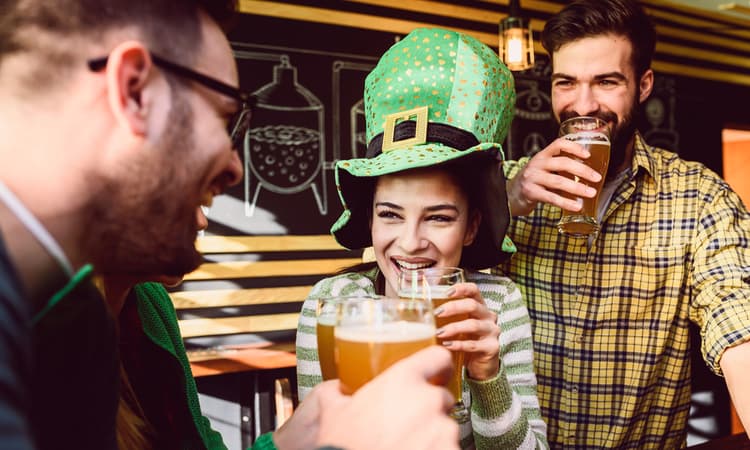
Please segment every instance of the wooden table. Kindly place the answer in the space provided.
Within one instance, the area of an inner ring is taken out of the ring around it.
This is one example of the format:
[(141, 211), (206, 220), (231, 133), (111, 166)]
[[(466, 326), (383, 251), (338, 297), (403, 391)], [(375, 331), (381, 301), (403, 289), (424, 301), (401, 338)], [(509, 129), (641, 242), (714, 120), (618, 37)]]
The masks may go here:
[(690, 450), (750, 450), (750, 440), (748, 438), (746, 433), (740, 433), (719, 438), (713, 439), (704, 443), (689, 447)]
[(291, 342), (277, 344), (271, 343), (257, 343), (240, 346), (231, 346), (205, 351), (190, 351), (188, 355), (199, 392), (229, 401), (240, 405), (240, 427), (242, 448), (250, 448), (260, 434), (276, 429), (275, 403), (276, 379), (288, 379), (293, 404), (296, 405), (296, 365), (295, 344)]

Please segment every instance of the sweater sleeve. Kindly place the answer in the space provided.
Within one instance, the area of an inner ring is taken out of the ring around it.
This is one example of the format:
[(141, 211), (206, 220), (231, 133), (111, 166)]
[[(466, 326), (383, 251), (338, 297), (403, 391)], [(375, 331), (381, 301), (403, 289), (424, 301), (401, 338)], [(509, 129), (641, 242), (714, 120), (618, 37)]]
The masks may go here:
[(471, 421), (461, 427), (462, 448), (470, 447), (472, 438), (476, 449), (547, 449), (546, 425), (542, 419), (536, 391), (536, 377), (533, 370), (533, 351), (530, 319), (525, 304), (517, 287), (507, 278), (490, 275), (478, 274), (472, 281), (476, 282), (489, 308), (498, 314), (498, 325), (501, 331), (499, 339), (500, 351), (500, 368), (496, 377), (490, 380), (478, 381), (465, 378), (464, 397), (468, 397), (471, 411)]
[(299, 318), (296, 337), (297, 381), (299, 402), (303, 401), (314, 386), (322, 382), (322, 376), (317, 347), (316, 322), (317, 298), (326, 294), (329, 288), (329, 279), (324, 279), (316, 284), (303, 304)]
[(210, 420), (203, 415), (200, 405), (197, 388), (180, 331), (176, 312), (172, 301), (163, 285), (159, 283), (149, 282), (136, 285), (134, 291), (138, 300), (138, 311), (144, 328), (144, 332), (154, 344), (159, 346), (178, 361), (183, 371), (183, 384), (186, 404), (202, 442), (207, 450), (226, 450), (227, 448), (220, 433), (212, 428)]

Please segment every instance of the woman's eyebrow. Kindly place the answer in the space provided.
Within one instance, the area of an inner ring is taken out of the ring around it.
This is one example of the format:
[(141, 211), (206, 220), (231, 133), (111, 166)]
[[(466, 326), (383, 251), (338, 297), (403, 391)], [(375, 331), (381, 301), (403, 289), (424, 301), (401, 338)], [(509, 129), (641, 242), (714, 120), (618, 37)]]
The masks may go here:
[(389, 202), (376, 202), (375, 205), (377, 207), (385, 207), (389, 208), (402, 210), (403, 208), (402, 206)]
[(452, 204), (439, 204), (437, 205), (433, 205), (426, 208), (425, 209), (425, 210), (430, 211), (436, 211), (448, 209), (458, 212), (458, 208), (456, 205)]

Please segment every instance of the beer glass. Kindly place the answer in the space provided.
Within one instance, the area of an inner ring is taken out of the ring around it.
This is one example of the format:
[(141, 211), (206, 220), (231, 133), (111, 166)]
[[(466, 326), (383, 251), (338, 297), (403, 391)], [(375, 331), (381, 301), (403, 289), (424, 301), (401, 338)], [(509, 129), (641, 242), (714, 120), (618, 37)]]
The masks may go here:
[(598, 183), (591, 183), (573, 175), (564, 174), (576, 182), (583, 183), (596, 189), (596, 195), (592, 198), (572, 198), (582, 203), (582, 209), (577, 212), (572, 212), (563, 210), (561, 219), (558, 223), (558, 232), (573, 237), (587, 237), (598, 232), (600, 227), (597, 217), (598, 200), (607, 170), (610, 153), (610, 130), (606, 122), (596, 117), (581, 116), (568, 119), (561, 124), (559, 134), (566, 139), (577, 143), (588, 149), (591, 155), (588, 159), (580, 160), (603, 176)]
[(319, 360), (323, 381), (338, 378), (335, 359), (334, 330), (341, 302), (346, 298), (344, 297), (330, 297), (318, 299), (316, 315), (316, 333)]
[(343, 300), (339, 307), (339, 314), (334, 331), (336, 362), (342, 393), (351, 394), (397, 361), (435, 343), (435, 330), (434, 317), (430, 303), (421, 299), (405, 300), (381, 296), (377, 298), (351, 298)]
[[(424, 299), (430, 302), (434, 309), (453, 299), (448, 295), (453, 285), (464, 282), (465, 278), (463, 269), (455, 267), (435, 267), (410, 271), (402, 271), (399, 276), (398, 294), (400, 298), (409, 299)], [(454, 371), (447, 387), (457, 401), (449, 415), (461, 423), (469, 419), (469, 413), (462, 400), (462, 376), (464, 360), (464, 352), (452, 351)], [(437, 329), (450, 323), (461, 321), (468, 318), (468, 314), (461, 314), (443, 318), (438, 316), (435, 319)], [(458, 335), (447, 340), (464, 340), (464, 335)], [(442, 345), (443, 339), (437, 338), (438, 343)]]

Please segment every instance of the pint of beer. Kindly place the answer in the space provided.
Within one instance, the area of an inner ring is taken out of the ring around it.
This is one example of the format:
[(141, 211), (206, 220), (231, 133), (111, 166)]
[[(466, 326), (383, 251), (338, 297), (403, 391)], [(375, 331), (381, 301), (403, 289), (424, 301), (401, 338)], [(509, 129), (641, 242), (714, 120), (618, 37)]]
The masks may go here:
[[(436, 286), (427, 294), (421, 290), (414, 291), (410, 290), (404, 290), (399, 292), (399, 297), (403, 299), (420, 298), (428, 298), (432, 303), (433, 308), (436, 309), (448, 301), (453, 300), (447, 294), (451, 286)], [(448, 390), (452, 393), (457, 401), (462, 400), (462, 371), (464, 359), (464, 352), (451, 352), (453, 361), (454, 370), (450, 380), (447, 386)], [(468, 319), (468, 314), (461, 314), (448, 317), (435, 317), (435, 325), (438, 329), (450, 323)], [(444, 339), (437, 337), (437, 343), (441, 345)], [(449, 339), (452, 340), (460, 339), (464, 338), (460, 335)]]
[(603, 176), (598, 183), (591, 183), (587, 181), (581, 180), (574, 176), (568, 174), (569, 178), (592, 187), (596, 190), (596, 195), (592, 198), (575, 198), (582, 203), (582, 209), (577, 212), (563, 211), (562, 216), (558, 224), (558, 232), (575, 237), (586, 237), (594, 233), (598, 232), (600, 225), (597, 219), (598, 199), (607, 171), (610, 154), (609, 126), (604, 121), (598, 118), (581, 116), (583, 117), (574, 117), (563, 122), (560, 128), (560, 135), (566, 139), (577, 143), (588, 149), (591, 155), (588, 159), (582, 161)]
[(435, 328), (431, 305), (421, 300), (405, 300), (382, 297), (382, 298), (342, 303), (341, 313), (334, 330), (337, 367), (342, 393), (351, 394), (395, 362), (435, 343)]
[(353, 296), (330, 297), (322, 298), (318, 299), (316, 315), (316, 335), (319, 360), (323, 381), (338, 378), (335, 357), (335, 351), (334, 328), (340, 315), (342, 304), (347, 301), (352, 302), (367, 299), (375, 299), (379, 297), (375, 296), (362, 295), (351, 295)]
[[(430, 301), (434, 309), (453, 299), (449, 294), (453, 285), (465, 281), (463, 269), (454, 267), (434, 267), (430, 268), (401, 272), (399, 279), (399, 297), (403, 299), (414, 299), (418, 298)], [(460, 422), (468, 420), (468, 411), (462, 402), (462, 377), (464, 361), (464, 353), (460, 351), (451, 351), (454, 370), (447, 387), (457, 401), (450, 415)], [(435, 317), (435, 326), (439, 328), (451, 323), (468, 319), (468, 314), (460, 314), (447, 317)], [(465, 339), (463, 335), (450, 337), (450, 340), (460, 340)], [(438, 343), (442, 345), (443, 339), (437, 338)]]

